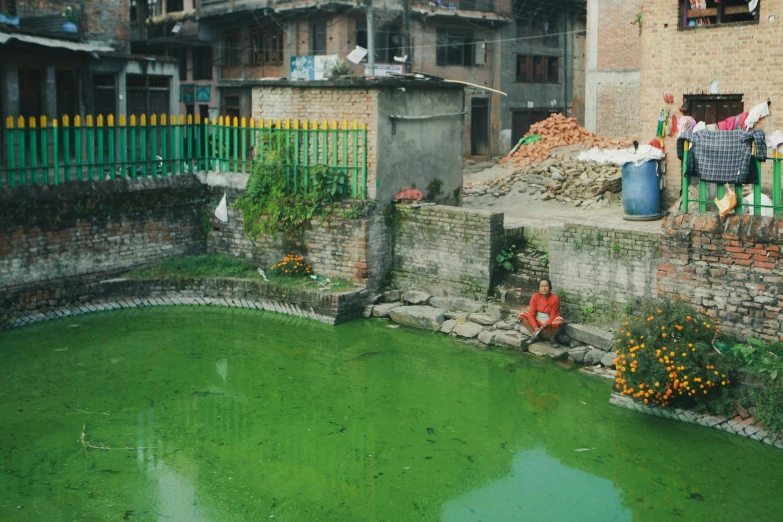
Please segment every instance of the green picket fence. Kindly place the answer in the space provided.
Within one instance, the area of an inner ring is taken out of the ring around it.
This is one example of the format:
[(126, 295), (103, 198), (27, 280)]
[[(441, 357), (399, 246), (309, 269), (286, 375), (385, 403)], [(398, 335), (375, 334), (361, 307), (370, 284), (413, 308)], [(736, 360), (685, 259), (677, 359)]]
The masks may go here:
[(23, 119), (7, 118), (4, 130), (4, 157), (0, 163), (0, 187), (9, 188), (30, 185), (57, 185), (70, 182), (111, 180), (126, 178), (172, 176), (207, 170), (229, 173), (250, 173), (255, 158), (263, 155), (267, 147), (285, 147), (286, 170), (290, 185), (309, 187), (309, 173), (312, 168), (324, 165), (342, 172), (347, 178), (351, 198), (364, 199), (367, 193), (367, 127), (356, 122), (309, 122), (305, 120), (262, 120), (222, 117), (203, 121), (197, 116), (153, 115), (148, 118), (144, 115), (119, 118), (87, 115), (83, 121), (79, 116), (48, 122), (46, 117)]
[[(749, 207), (752, 215), (761, 215), (763, 209), (771, 208), (774, 216), (780, 216), (783, 212), (783, 196), (781, 180), (781, 166), (783, 158), (779, 153), (773, 152), (767, 161), (771, 163), (772, 189), (772, 205), (763, 205), (761, 201), (762, 187), (762, 182), (764, 175), (761, 162), (756, 162), (759, 174), (759, 180), (753, 187), (753, 201), (750, 205), (743, 203), (743, 185), (737, 183), (734, 187), (737, 198), (737, 206), (734, 213), (741, 214), (745, 207)], [(716, 186), (714, 192), (720, 200), (725, 194), (725, 184), (710, 183), (700, 180), (698, 184), (698, 199), (691, 199), (688, 192), (689, 186), (689, 178), (685, 175), (689, 150), (689, 143), (685, 142), (682, 166), (682, 211), (687, 214), (693, 208), (690, 204), (698, 205), (698, 213), (706, 213), (710, 204), (710, 211), (715, 211), (714, 201), (708, 199), (708, 189), (710, 185)]]

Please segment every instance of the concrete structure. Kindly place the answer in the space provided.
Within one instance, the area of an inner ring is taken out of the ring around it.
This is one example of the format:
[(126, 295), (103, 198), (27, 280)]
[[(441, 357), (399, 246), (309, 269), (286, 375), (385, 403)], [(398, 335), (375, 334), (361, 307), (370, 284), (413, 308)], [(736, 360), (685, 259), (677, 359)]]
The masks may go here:
[(355, 120), (368, 125), (368, 197), (386, 204), (403, 188), (417, 187), (428, 201), (455, 205), (460, 201), (462, 185), (462, 146), (464, 93), (461, 85), (435, 82), (389, 79), (375, 81), (359, 80), (339, 80), (318, 82), (261, 80), (225, 83), (227, 87), (252, 91), (252, 118), (292, 118), (312, 120)]

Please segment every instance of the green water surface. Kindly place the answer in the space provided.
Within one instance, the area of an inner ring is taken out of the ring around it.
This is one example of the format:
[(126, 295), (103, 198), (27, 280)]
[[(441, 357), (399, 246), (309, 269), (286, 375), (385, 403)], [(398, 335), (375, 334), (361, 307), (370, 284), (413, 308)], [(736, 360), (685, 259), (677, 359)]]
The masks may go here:
[(482, 352), (436, 333), (388, 328), (384, 321), (358, 321), (336, 327), (270, 313), (209, 308), (171, 307), (103, 313), (57, 320), (0, 334), (0, 521), (263, 521), (612, 521), (778, 521), (782, 519), (783, 451), (718, 431), (647, 416), (608, 405), (611, 383), (511, 352)]

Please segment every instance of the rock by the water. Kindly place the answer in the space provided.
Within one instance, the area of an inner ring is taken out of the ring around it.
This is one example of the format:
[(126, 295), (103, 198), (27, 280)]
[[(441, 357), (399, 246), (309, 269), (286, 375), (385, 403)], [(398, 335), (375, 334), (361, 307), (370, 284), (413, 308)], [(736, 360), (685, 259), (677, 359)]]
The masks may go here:
[(478, 340), (483, 343), (489, 345), (493, 343), (498, 332), (496, 330), (484, 329), (478, 336)]
[(569, 350), (569, 360), (579, 363), (583, 363), (585, 356), (590, 349), (589, 347), (585, 346), (578, 346)]
[(453, 329), (453, 333), (460, 337), (469, 338), (475, 338), (481, 333), (484, 328), (480, 325), (472, 322), (464, 322), (466, 323), (459, 324)]
[(601, 359), (608, 353), (604, 351), (593, 347), (585, 354), (583, 362), (586, 365), (593, 365), (601, 363)]
[(392, 290), (384, 293), (383, 296), (383, 300), (388, 303), (399, 301), (401, 300), (401, 296), (402, 292), (399, 290)]
[(374, 306), (372, 312), (374, 317), (379, 317), (384, 318), (389, 317), (389, 312), (393, 309), (397, 307), (403, 306), (403, 303), (399, 301), (396, 302), (386, 303)]
[(364, 307), (362, 314), (363, 317), (366, 318), (372, 317), (373, 310), (374, 306), (373, 305), (369, 305)]
[(410, 304), (426, 304), (431, 297), (429, 294), (423, 292), (415, 291), (407, 291), (402, 296), (402, 300)]
[(449, 319), (444, 322), (441, 326), (440, 331), (443, 333), (448, 334), (452, 333), (452, 332), (457, 325), (457, 321), (453, 319)]
[(445, 312), (444, 315), (446, 319), (467, 319), (468, 314), (464, 312)]
[(506, 312), (504, 308), (500, 305), (496, 304), (487, 304), (481, 314), (494, 318), (496, 322), (504, 318)]
[(615, 356), (614, 352), (609, 351), (611, 352), (606, 352), (606, 356), (605, 354), (600, 361), (600, 363), (604, 366), (609, 368), (613, 368), (615, 367), (615, 363), (614, 362)]
[(507, 346), (515, 348), (523, 347), (522, 343), (525, 338), (520, 334), (516, 332), (510, 331), (502, 331), (498, 332), (494, 340), (495, 345)]
[(486, 326), (491, 326), (498, 322), (496, 318), (481, 314), (474, 314), (469, 315), (469, 320), (475, 323)]
[(590, 326), (579, 324), (566, 323), (563, 329), (565, 334), (574, 339), (589, 345), (595, 346), (604, 350), (610, 349), (615, 337), (609, 332)]
[(556, 348), (547, 342), (534, 342), (529, 347), (529, 352), (539, 356), (546, 357), (557, 360), (566, 357), (569, 352), (565, 347), (560, 347)]
[(414, 305), (412, 306), (401, 306), (393, 308), (389, 313), (392, 320), (398, 323), (413, 327), (432, 330), (436, 330), (445, 322), (444, 311), (443, 309), (428, 306)]
[(446, 309), (450, 311), (455, 311), (471, 313), (476, 312), (482, 308), (482, 303), (461, 297), (431, 297), (429, 304), (432, 306)]
[(496, 322), (495, 327), (502, 330), (515, 330), (517, 326), (515, 323), (505, 321), (501, 321), (497, 323)]

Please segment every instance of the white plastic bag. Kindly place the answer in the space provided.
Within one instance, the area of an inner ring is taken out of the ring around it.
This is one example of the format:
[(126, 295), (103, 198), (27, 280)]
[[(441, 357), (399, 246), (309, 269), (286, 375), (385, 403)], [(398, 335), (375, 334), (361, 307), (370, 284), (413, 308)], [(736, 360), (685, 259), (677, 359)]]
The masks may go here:
[(227, 200), (225, 192), (221, 200), (215, 211), (215, 215), (221, 222), (226, 223), (228, 222), (227, 205)]

